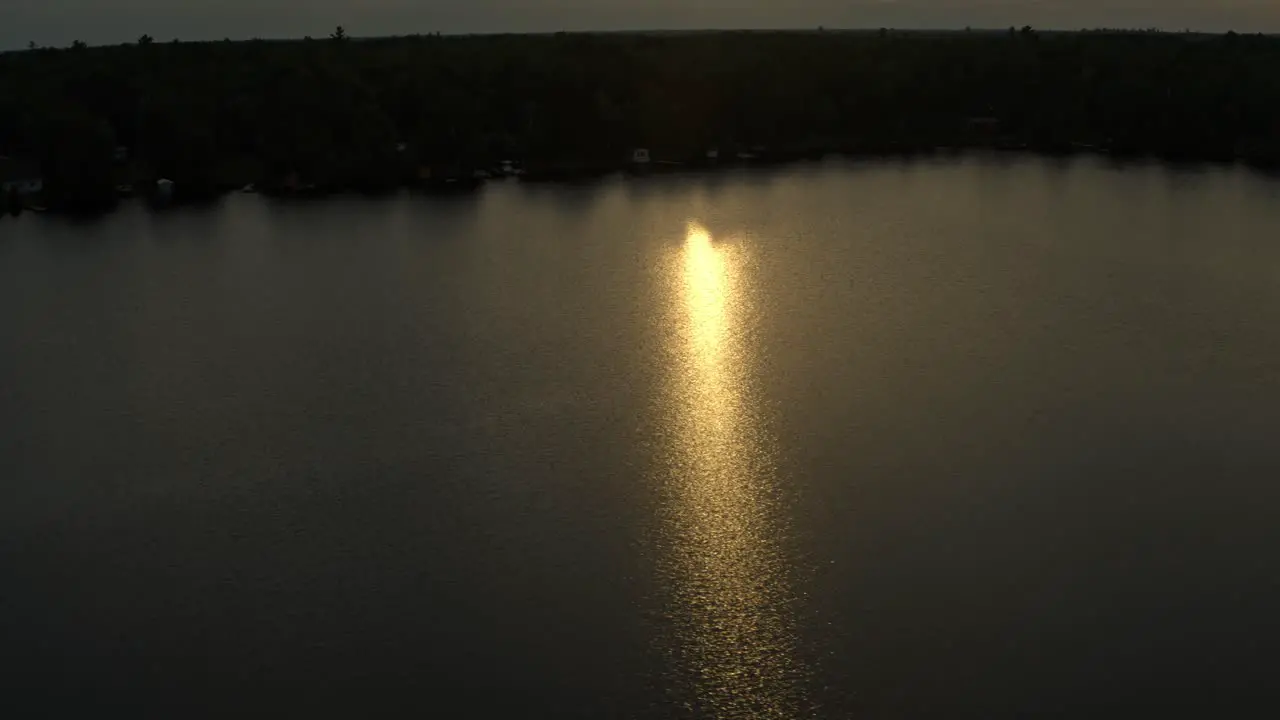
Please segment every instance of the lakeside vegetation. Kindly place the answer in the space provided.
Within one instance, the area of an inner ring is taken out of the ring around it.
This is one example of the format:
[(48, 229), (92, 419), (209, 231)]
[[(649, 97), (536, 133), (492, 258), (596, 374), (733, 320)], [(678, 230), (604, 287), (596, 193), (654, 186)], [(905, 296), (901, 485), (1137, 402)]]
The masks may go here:
[(120, 185), (152, 186), (157, 178), (171, 179), (180, 198), (201, 198), (253, 183), (268, 191), (355, 189), (377, 191), (492, 168), (505, 158), (523, 161), (532, 178), (586, 174), (625, 167), (634, 147), (650, 148), (656, 160), (704, 162), (711, 147), (728, 159), (741, 152), (778, 160), (830, 152), (895, 153), (946, 147), (994, 146), (1052, 152), (1091, 150), (1192, 160), (1241, 160), (1262, 166), (1280, 165), (1280, 39), (1265, 36), (1110, 32), (1044, 33), (1027, 28), (1005, 32), (749, 32), (440, 36), (353, 40), (340, 29), (323, 40), (161, 43), (146, 36), (130, 45), (31, 50), (0, 55), (0, 155), (30, 159), (44, 175), (44, 205), (65, 211), (109, 208)]

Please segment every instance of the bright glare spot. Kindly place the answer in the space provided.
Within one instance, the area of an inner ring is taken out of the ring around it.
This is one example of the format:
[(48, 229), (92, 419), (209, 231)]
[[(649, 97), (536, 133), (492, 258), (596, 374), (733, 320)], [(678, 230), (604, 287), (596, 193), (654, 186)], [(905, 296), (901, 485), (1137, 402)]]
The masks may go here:
[[(728, 328), (729, 281), (726, 260), (713, 244), (711, 234), (697, 223), (690, 223), (687, 228), (685, 262), (685, 289), (691, 335), (693, 360), (703, 368), (703, 373), (715, 373), (725, 350), (725, 338)], [(703, 385), (720, 386), (724, 379), (716, 375), (704, 375), (696, 379)]]

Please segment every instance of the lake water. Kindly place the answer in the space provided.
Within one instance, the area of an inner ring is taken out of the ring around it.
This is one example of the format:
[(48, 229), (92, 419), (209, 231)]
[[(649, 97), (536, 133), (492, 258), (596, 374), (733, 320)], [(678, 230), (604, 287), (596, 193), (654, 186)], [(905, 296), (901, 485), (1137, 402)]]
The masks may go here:
[(908, 162), (818, 164), (766, 171), (609, 181), (585, 187), (494, 184), (472, 198), (356, 198), (288, 205), (237, 195), (216, 206), (155, 214), (135, 205), (90, 224), (33, 215), (0, 221), (0, 649), (0, 685), (22, 716), (151, 716), (310, 715), (551, 718), (785, 718), (1130, 717), (1137, 711), (1229, 716), (1274, 698), (1280, 593), (1280, 182), (1241, 170), (989, 156)]

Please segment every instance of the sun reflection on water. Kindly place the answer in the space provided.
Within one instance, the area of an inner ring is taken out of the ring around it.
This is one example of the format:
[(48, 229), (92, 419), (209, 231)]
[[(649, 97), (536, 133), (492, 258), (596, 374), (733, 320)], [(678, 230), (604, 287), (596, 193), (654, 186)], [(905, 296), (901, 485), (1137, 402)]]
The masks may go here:
[(689, 684), (690, 709), (697, 718), (796, 718), (804, 715), (803, 668), (796, 658), (795, 624), (789, 610), (792, 596), (780, 541), (785, 535), (776, 504), (777, 491), (772, 445), (753, 396), (743, 288), (739, 287), (744, 263), (738, 247), (715, 242), (706, 228), (690, 223), (681, 252), (677, 284), (681, 301), (676, 308), (677, 352), (669, 400), (672, 420), (667, 513), (669, 580), (676, 633), (672, 649), (679, 677)]

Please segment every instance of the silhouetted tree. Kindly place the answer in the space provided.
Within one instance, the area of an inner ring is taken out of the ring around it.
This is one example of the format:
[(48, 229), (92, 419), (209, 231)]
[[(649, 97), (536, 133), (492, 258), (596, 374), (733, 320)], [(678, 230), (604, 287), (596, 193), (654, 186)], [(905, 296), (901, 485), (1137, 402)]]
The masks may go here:
[[(75, 53), (0, 53), (0, 154), (42, 158), (50, 189), (63, 205), (104, 203), (113, 193), (113, 173), (160, 172), (204, 192), (256, 182), (265, 185), (295, 171), (307, 181), (335, 187), (379, 187), (424, 165), (466, 170), (509, 156), (545, 165), (607, 167), (621, 162), (633, 147), (649, 147), (657, 157), (699, 158), (713, 145), (725, 154), (759, 145), (784, 158), (821, 150), (892, 152), (971, 144), (1023, 146), (1057, 152), (1085, 144), (1123, 153), (1204, 159), (1240, 157), (1262, 165), (1280, 162), (1280, 39), (1263, 36), (1156, 34), (1135, 31), (1035, 34), (1025, 43), (1016, 28), (1006, 34), (774, 33), (638, 36), (565, 35), (383, 39), (344, 44), (264, 41), (181, 44), (150, 49), (134, 44)], [(131, 147), (131, 162), (117, 168), (109, 159), (115, 141)]]
[(6, 195), (6, 209), (8, 213), (14, 216), (20, 215), (24, 205), (23, 199), (16, 188), (11, 188)]
[(336, 28), (335, 32), (330, 35), (330, 38), (336, 41), (343, 41), (347, 39), (347, 36), (344, 27), (340, 25)]
[(151, 35), (144, 34), (138, 39), (137, 44), (141, 46), (145, 46), (153, 44), (154, 40)]
[(53, 207), (70, 210), (102, 210), (113, 204), (115, 199), (112, 164), (115, 142), (110, 126), (104, 121), (82, 113), (72, 112), (51, 118), (47, 131), (58, 140), (46, 147), (42, 163), (45, 176), (45, 194)]

